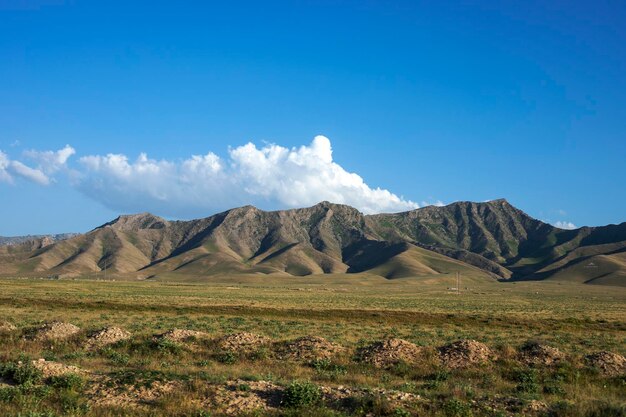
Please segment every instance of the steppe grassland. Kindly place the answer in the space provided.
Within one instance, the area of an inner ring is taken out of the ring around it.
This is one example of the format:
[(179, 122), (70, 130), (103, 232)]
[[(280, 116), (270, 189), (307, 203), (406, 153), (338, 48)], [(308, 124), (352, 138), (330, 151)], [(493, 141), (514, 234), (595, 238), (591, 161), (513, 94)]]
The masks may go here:
[[(73, 365), (97, 374), (123, 374), (132, 380), (145, 378), (182, 379), (193, 385), (205, 380), (215, 384), (238, 380), (271, 381), (284, 386), (296, 381), (310, 380), (321, 386), (339, 385), (397, 390), (422, 396), (433, 403), (388, 409), (439, 415), (464, 415), (476, 398), (512, 396), (525, 401), (540, 401), (550, 407), (564, 407), (558, 401), (574, 401), (581, 413), (599, 398), (619, 406), (623, 380), (606, 380), (594, 375), (573, 381), (570, 368), (557, 388), (519, 390), (520, 382), (509, 375), (519, 371), (516, 364), (506, 361), (527, 340), (536, 340), (559, 349), (574, 358), (578, 367), (584, 355), (601, 350), (626, 354), (626, 290), (620, 288), (543, 282), (521, 283), (487, 283), (464, 277), (460, 294), (448, 289), (456, 284), (453, 276), (388, 281), (372, 276), (337, 275), (332, 276), (297, 278), (244, 276), (217, 278), (207, 282), (60, 281), (0, 279), (0, 317), (18, 327), (19, 332), (1, 336), (0, 362), (11, 363), (22, 357), (49, 359)], [(196, 330), (215, 338), (232, 333), (252, 332), (280, 342), (311, 334), (351, 349), (328, 364), (297, 363), (276, 359), (266, 350), (250, 355), (224, 356), (209, 343), (199, 343), (199, 349), (188, 349), (185, 344), (153, 345), (153, 336), (174, 328)], [(436, 348), (460, 339), (475, 339), (493, 348), (503, 358), (497, 366), (448, 372), (428, 360), (418, 366), (377, 369), (354, 360), (353, 351), (372, 342), (390, 337), (403, 339), (436, 352)], [(22, 336), (26, 331), (51, 320), (70, 322), (84, 330), (72, 339), (50, 343), (26, 340)], [(107, 326), (117, 326), (132, 332), (132, 340), (93, 353), (81, 348), (88, 333)], [(149, 407), (150, 412), (172, 414), (174, 405), (182, 402), (164, 396)], [(88, 415), (108, 415), (110, 408), (94, 406), (72, 412)], [(16, 413), (21, 406), (9, 401), (0, 403), (0, 410)], [(181, 412), (200, 412), (201, 407), (190, 398)], [(40, 405), (23, 400), (24, 409), (39, 410)], [(147, 410), (134, 408), (130, 415), (142, 415)], [(451, 411), (445, 407), (457, 398), (459, 402)], [(542, 374), (533, 378), (547, 381), (552, 377)]]

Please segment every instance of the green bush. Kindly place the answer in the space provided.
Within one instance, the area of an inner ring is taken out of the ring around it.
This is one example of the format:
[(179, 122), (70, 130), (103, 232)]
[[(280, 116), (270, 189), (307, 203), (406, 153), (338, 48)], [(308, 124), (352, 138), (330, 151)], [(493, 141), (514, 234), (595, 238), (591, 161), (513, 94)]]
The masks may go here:
[(102, 352), (104, 356), (110, 360), (115, 364), (124, 366), (126, 365), (130, 362), (130, 358), (129, 355), (124, 354), (110, 348), (105, 348)]
[(396, 408), (392, 413), (392, 417), (410, 417), (411, 413), (408, 411), (402, 408)]
[(165, 338), (156, 341), (156, 349), (160, 352), (166, 354), (177, 355), (181, 353), (183, 349), (181, 345), (175, 342)]
[(443, 411), (446, 417), (470, 417), (473, 415), (470, 406), (468, 404), (456, 399), (451, 399), (446, 402), (443, 407)]
[(446, 370), (439, 370), (432, 374), (427, 377), (427, 381), (424, 388), (431, 389), (435, 389), (439, 388), (442, 384), (450, 378), (450, 372)]
[(336, 379), (340, 376), (347, 374), (347, 368), (342, 365), (334, 363), (328, 359), (316, 359), (310, 362), (310, 366), (314, 368), (317, 373), (330, 379)]
[(534, 369), (522, 369), (514, 373), (514, 381), (518, 383), (515, 389), (519, 392), (528, 393), (539, 393), (539, 388), (537, 371)]
[(221, 363), (231, 365), (237, 362), (237, 357), (234, 352), (227, 351), (226, 352), (222, 352), (217, 354), (216, 356), (216, 360)]
[(84, 382), (81, 376), (76, 374), (70, 373), (70, 374), (55, 376), (51, 377), (49, 381), (52, 386), (57, 388), (78, 391), (84, 386)]
[(312, 405), (319, 403), (322, 397), (322, 392), (318, 386), (310, 382), (293, 382), (285, 390), (282, 404), (286, 407), (293, 408), (299, 408)]
[(19, 392), (18, 388), (12, 387), (3, 387), (5, 388), (0, 388), (0, 402), (4, 402), (6, 403), (11, 402), (18, 396)]
[(42, 372), (33, 366), (29, 359), (21, 363), (7, 363), (0, 365), (0, 376), (14, 381), (16, 384), (29, 387), (36, 384), (42, 380)]

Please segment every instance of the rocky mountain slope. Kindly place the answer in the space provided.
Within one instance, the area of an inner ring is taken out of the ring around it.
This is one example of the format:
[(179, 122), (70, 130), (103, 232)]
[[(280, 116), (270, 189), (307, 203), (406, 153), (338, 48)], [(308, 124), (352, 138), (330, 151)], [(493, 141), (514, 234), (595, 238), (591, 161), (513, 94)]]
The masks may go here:
[(324, 202), (308, 208), (268, 212), (249, 206), (233, 209), (207, 218), (189, 221), (169, 221), (147, 213), (120, 217), (85, 234), (47, 245), (37, 245), (32, 242), (0, 247), (0, 275), (48, 275), (101, 277), (105, 269), (110, 276), (148, 278), (166, 274), (184, 277), (204, 277), (233, 274), (270, 274), (302, 276), (327, 273), (368, 273), (390, 278), (451, 275), (457, 272), (478, 279), (561, 279), (598, 284), (625, 285), (626, 223), (602, 227), (562, 230), (532, 218), (502, 199), (484, 203), (459, 202), (443, 207), (426, 207), (408, 212), (392, 214), (364, 215), (352, 207)]
[(68, 239), (74, 237), (78, 235), (77, 233), (62, 233), (64, 234), (40, 235), (34, 235), (16, 236), (8, 237), (0, 236), (0, 246), (20, 244), (26, 242), (33, 241), (37, 241), (41, 240), (48, 244), (54, 243), (54, 242)]

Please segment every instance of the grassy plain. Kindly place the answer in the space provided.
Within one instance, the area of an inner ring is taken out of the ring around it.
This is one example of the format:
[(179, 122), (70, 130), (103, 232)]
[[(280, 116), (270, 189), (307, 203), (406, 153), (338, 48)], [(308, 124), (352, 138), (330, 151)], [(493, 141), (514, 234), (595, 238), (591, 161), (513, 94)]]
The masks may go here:
[[(613, 416), (624, 415), (625, 375), (607, 376), (586, 364), (585, 355), (604, 350), (626, 355), (626, 288), (546, 282), (499, 283), (469, 278), (463, 282), (460, 295), (448, 289), (456, 284), (453, 277), (386, 280), (375, 276), (350, 274), (298, 278), (249, 276), (213, 278), (209, 281), (180, 282), (0, 279), (0, 319), (12, 323), (18, 330), (0, 333), (0, 360), (5, 371), (0, 387), (0, 415), (41, 416), (81, 415), (90, 416), (158, 416), (165, 415), (216, 416), (224, 413), (250, 415), (433, 415), (450, 417), (478, 415)], [(401, 362), (384, 369), (357, 360), (358, 348), (389, 338), (400, 338), (426, 348), (423, 361), (412, 363)], [(348, 349), (329, 360), (289, 361), (273, 353), (280, 343), (308, 335), (319, 336)], [(455, 370), (436, 360), (438, 347), (462, 339), (476, 339), (495, 351), (497, 359)], [(19, 363), (41, 358), (79, 367), (84, 373), (73, 383), (37, 376), (24, 385), (10, 379)], [(274, 343), (250, 352), (225, 352), (216, 347), (215, 338), (239, 332), (250, 332), (270, 338)], [(528, 341), (537, 341), (563, 351), (566, 359), (550, 366), (525, 364), (518, 359), (517, 352)], [(37, 341), (24, 336), (39, 325), (55, 320), (76, 324), (83, 330), (67, 340)], [(132, 333), (132, 339), (99, 349), (87, 349), (85, 343), (90, 333), (108, 326), (118, 326)], [(175, 328), (207, 332), (208, 339), (172, 343), (159, 341), (153, 336)], [(100, 400), (99, 386), (116, 387), (117, 392), (137, 392), (140, 386), (148, 387), (134, 397), (106, 403)], [(349, 386), (349, 392), (341, 398), (335, 391)], [(173, 381), (172, 390), (156, 389)], [(410, 394), (396, 401), (397, 393)], [(242, 399), (232, 405), (229, 397)]]

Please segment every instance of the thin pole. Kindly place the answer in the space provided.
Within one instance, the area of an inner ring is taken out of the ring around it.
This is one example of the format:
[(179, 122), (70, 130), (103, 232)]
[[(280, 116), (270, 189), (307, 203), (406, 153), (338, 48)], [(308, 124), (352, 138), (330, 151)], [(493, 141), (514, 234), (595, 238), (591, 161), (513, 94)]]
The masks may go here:
[(456, 272), (457, 286), (456, 284), (457, 290), (457, 294), (460, 294), (460, 275), (459, 271)]

